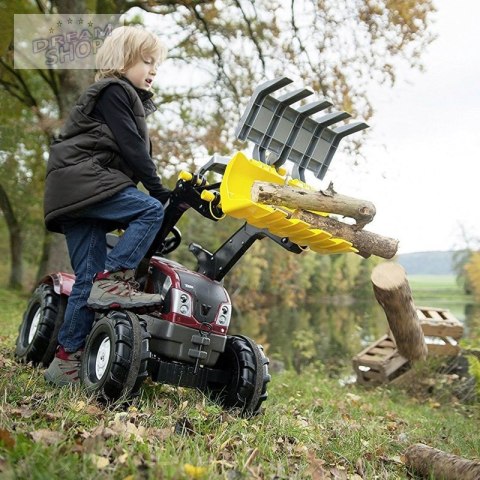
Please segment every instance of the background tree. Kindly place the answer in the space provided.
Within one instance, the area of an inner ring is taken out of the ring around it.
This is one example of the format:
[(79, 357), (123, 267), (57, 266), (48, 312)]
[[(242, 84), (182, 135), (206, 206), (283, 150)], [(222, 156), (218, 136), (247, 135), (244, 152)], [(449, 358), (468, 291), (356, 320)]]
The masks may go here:
[[(242, 147), (234, 139), (233, 131), (241, 113), (255, 86), (261, 82), (279, 75), (293, 76), (354, 115), (367, 118), (373, 113), (367, 92), (372, 83), (394, 83), (396, 61), (402, 61), (416, 68), (420, 67), (420, 55), (433, 38), (428, 28), (434, 8), (431, 0), (408, 2), (401, 0), (340, 0), (336, 2), (317, 0), (292, 0), (286, 3), (275, 0), (96, 0), (0, 0), (2, 12), (0, 23), (0, 89), (18, 102), (18, 110), (25, 115), (29, 112), (31, 124), (38, 129), (38, 159), (44, 160), (42, 155), (80, 92), (93, 78), (93, 72), (78, 70), (14, 70), (13, 65), (13, 14), (18, 13), (121, 13), (131, 22), (143, 22), (160, 35), (169, 47), (169, 58), (159, 72), (160, 81), (156, 98), (159, 109), (154, 118), (155, 159), (167, 182), (180, 167), (193, 165), (213, 152), (228, 154), (235, 148)], [(43, 243), (40, 272), (68, 268), (63, 237), (46, 235)], [(22, 153), (9, 147), (2, 125), (0, 151), (14, 155), (14, 165), (22, 165)], [(13, 206), (12, 191), (4, 189), (7, 201)], [(357, 137), (351, 148), (357, 147), (361, 137)], [(34, 200), (41, 204), (42, 198), (39, 193)], [(36, 221), (41, 225), (42, 219), (40, 213)], [(18, 228), (25, 229), (22, 220)]]
[(469, 284), (471, 288), (471, 292), (475, 297), (477, 301), (480, 301), (480, 251), (475, 251), (477, 252), (472, 252), (467, 263), (466, 263), (464, 268), (467, 279)]

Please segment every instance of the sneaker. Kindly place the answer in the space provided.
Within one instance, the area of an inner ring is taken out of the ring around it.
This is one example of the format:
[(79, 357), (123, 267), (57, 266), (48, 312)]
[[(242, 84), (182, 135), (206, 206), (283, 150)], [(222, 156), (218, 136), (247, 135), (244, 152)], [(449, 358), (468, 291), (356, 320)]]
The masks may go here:
[(117, 309), (136, 310), (160, 306), (163, 302), (163, 297), (158, 294), (150, 294), (142, 292), (138, 290), (139, 286), (134, 280), (134, 274), (133, 270), (128, 270), (124, 271), (98, 273), (95, 277), (90, 295), (87, 301), (87, 305), (95, 310), (102, 310)]
[(44, 377), (48, 382), (59, 386), (63, 386), (71, 384), (78, 384), (79, 380), (79, 372), (81, 364), (81, 357), (84, 350), (79, 350), (75, 352), (71, 353), (66, 352), (62, 346), (58, 346), (55, 356), (47, 370), (44, 373)]

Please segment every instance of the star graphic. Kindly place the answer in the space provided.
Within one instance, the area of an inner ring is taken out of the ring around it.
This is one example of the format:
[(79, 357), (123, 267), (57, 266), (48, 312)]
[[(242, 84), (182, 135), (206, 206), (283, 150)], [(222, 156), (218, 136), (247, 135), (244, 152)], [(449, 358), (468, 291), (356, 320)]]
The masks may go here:
[(58, 20), (57, 25), (59, 28), (62, 26), (62, 22), (60, 21), (59, 22)]
[(73, 21), (69, 16), (68, 20), (68, 24), (72, 24)]
[(81, 19), (78, 19), (78, 23), (79, 25), (83, 24), (83, 19), (79, 18)]
[(53, 34), (54, 33), (54, 29), (52, 28), (50, 28), (49, 31), (50, 34)]
[(88, 24), (89, 27), (92, 27), (93, 26), (93, 22), (91, 20)]

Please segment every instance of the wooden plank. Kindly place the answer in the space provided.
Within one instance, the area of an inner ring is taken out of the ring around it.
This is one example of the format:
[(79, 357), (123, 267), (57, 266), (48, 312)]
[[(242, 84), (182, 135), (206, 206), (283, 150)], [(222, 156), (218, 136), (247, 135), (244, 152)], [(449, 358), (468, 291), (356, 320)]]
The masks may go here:
[(389, 377), (393, 374), (400, 368), (404, 366), (408, 361), (407, 359), (398, 354), (397, 355), (397, 356), (393, 358), (392, 359), (385, 367), (385, 373), (387, 377)]
[(462, 337), (464, 331), (463, 326), (449, 323), (437, 323), (433, 321), (421, 321), (421, 327), (423, 332), (425, 336), (436, 336), (440, 337), (449, 336), (453, 338), (458, 339)]
[(461, 350), (459, 345), (454, 340), (447, 337), (443, 337), (441, 338), (435, 337), (435, 342), (430, 339), (426, 338), (427, 347), (430, 355), (449, 356), (457, 356)]
[(423, 310), (417, 308), (417, 315), (420, 321), (426, 319), (427, 317), (424, 312)]
[(385, 335), (370, 345), (360, 352), (357, 356), (361, 356), (369, 352), (372, 347), (375, 347), (379, 345), (387, 339), (388, 339), (388, 335)]
[(436, 310), (429, 310), (428, 313), (429, 317), (433, 319), (438, 321), (442, 321), (443, 319), (439, 312)]

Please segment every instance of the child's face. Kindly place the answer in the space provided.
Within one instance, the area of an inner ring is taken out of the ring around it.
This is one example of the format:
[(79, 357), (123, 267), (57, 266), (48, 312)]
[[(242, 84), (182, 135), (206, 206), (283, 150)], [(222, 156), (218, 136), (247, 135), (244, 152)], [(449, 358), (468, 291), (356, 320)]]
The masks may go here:
[(145, 59), (141, 59), (126, 71), (124, 75), (134, 86), (140, 89), (149, 90), (151, 86), (156, 75), (157, 67), (156, 60), (152, 57), (147, 56)]

